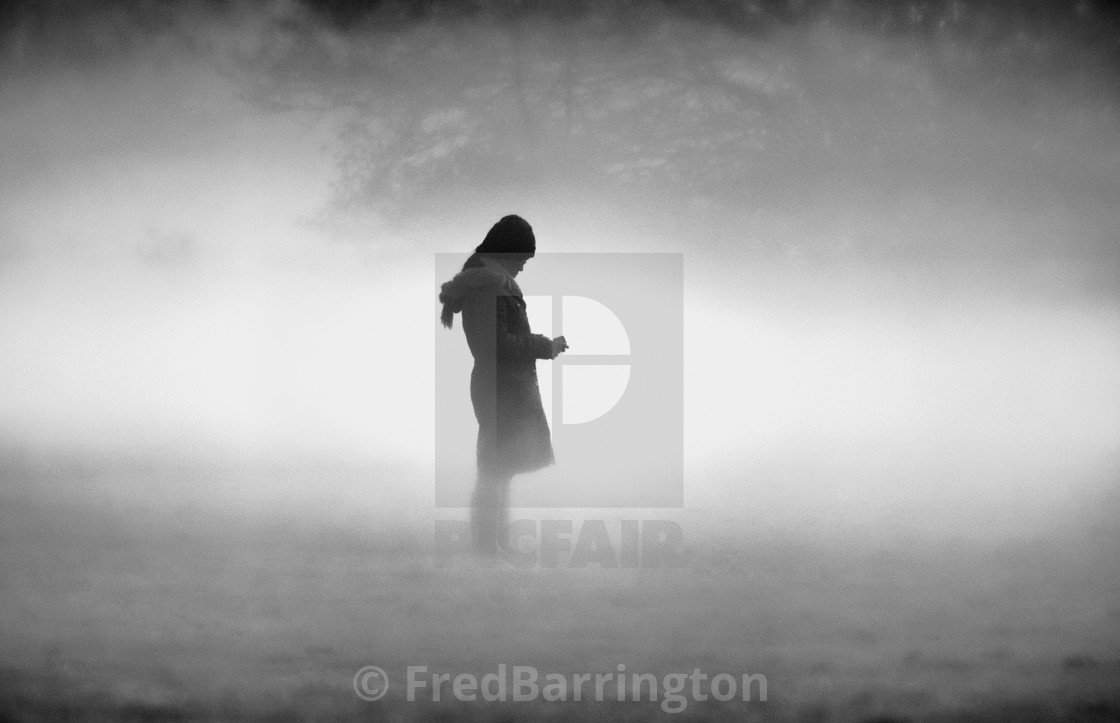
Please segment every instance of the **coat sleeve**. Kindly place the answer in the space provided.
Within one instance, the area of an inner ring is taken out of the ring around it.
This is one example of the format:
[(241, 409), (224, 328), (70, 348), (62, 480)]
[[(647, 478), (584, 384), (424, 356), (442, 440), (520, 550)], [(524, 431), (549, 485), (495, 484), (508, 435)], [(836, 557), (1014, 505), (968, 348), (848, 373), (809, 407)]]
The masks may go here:
[(539, 334), (520, 334), (511, 332), (507, 317), (507, 306), (494, 288), (485, 288), (473, 293), (464, 303), (462, 311), (463, 324), (470, 348), (474, 357), (495, 355), (500, 361), (522, 361), (551, 358), (552, 345), (548, 338)]

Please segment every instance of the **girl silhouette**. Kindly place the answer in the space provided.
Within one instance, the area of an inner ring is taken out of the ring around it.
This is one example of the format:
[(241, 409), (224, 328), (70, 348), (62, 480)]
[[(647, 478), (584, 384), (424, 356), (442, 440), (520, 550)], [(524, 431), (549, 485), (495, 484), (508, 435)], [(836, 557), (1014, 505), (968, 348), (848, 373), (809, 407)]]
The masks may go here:
[(441, 323), (451, 329), (455, 313), (461, 312), (464, 331), (474, 362), (470, 386), (472, 404), (479, 427), (476, 450), (477, 480), (472, 499), (472, 533), (474, 549), (484, 555), (498, 555), (506, 544), (509, 486), (514, 474), (534, 471), (554, 463), (550, 432), (541, 401), (536, 370), (536, 359), (553, 359), (568, 348), (563, 336), (552, 339), (531, 332), (521, 291), (515, 279), (528, 260), (535, 255), (535, 238), (530, 224), (515, 214), (500, 218), (454, 278), (442, 285), (439, 299), (443, 305)]

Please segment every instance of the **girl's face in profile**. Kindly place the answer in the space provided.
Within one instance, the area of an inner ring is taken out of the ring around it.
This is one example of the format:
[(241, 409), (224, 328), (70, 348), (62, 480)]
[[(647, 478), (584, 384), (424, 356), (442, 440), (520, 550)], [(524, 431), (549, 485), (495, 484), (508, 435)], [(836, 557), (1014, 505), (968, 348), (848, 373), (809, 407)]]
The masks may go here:
[(501, 263), (505, 266), (512, 276), (516, 277), (526, 264), (528, 260), (527, 257), (508, 255), (504, 255), (500, 257), (501, 259)]

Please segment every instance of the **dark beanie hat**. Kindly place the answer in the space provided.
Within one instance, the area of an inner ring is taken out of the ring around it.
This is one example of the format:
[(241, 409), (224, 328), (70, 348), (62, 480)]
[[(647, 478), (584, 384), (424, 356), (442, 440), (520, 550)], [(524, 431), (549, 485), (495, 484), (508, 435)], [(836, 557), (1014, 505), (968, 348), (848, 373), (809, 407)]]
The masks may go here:
[(476, 253), (502, 253), (535, 255), (536, 246), (534, 233), (529, 223), (517, 215), (506, 215), (491, 227), (484, 240), (475, 250)]

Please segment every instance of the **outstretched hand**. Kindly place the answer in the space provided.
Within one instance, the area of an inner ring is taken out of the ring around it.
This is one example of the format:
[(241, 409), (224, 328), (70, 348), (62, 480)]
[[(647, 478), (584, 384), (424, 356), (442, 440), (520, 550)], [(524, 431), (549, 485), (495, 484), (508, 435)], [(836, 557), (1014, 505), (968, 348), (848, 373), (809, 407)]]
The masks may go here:
[(555, 359), (561, 353), (568, 349), (568, 345), (564, 337), (565, 336), (559, 336), (551, 340), (552, 350), (551, 359)]

